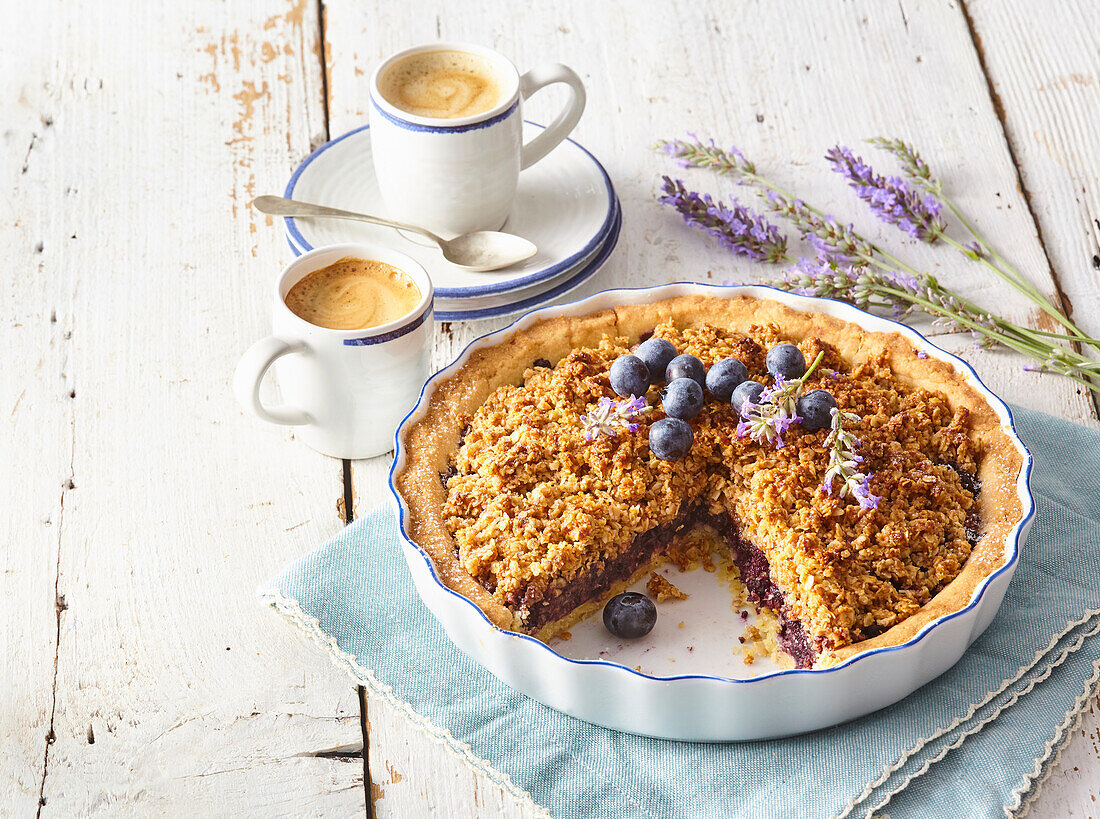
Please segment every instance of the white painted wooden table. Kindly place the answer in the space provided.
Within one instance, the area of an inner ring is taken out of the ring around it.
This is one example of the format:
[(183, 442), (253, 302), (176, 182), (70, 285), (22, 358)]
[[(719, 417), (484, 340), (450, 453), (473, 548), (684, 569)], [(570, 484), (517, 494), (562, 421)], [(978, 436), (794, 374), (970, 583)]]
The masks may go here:
[[(521, 7), (505, 0), (385, 3), (338, 0), (73, 3), (5, 0), (0, 55), (3, 108), (0, 225), (5, 254), (0, 331), (1, 550), (0, 812), (13, 814), (354, 814), (372, 807), (377, 816), (531, 816), (531, 810), (441, 750), (384, 702), (367, 696), (254, 599), (256, 585), (383, 497), (387, 457), (345, 465), (310, 452), (285, 431), (244, 416), (229, 394), (229, 378), (239, 353), (268, 328), (268, 282), (291, 256), (279, 228), (247, 208), (254, 194), (281, 191), (290, 171), (313, 147), (364, 122), (366, 75), (382, 55), (407, 44), (443, 37), (490, 43), (524, 66), (557, 59), (576, 67), (589, 87), (589, 107), (576, 134), (607, 166), (622, 198), (625, 227), (610, 264), (579, 295), (617, 284), (758, 278), (763, 271), (734, 260), (653, 203), (656, 180), (670, 165), (646, 148), (656, 138), (691, 130), (739, 145), (777, 177), (899, 247), (899, 234), (875, 225), (819, 157), (833, 142), (880, 134), (906, 137), (920, 147), (976, 222), (1043, 289), (1058, 296), (1092, 335), (1100, 334), (1100, 120), (1100, 9), (1086, 0), (1034, 4), (1027, 0), (688, 3), (564, 0)], [(1100, 716), (1093, 702), (1033, 809), (1045, 817), (1096, 815), (1100, 781)], [(973, 351), (964, 337), (941, 337), (1007, 399), (1095, 425), (1095, 405), (1066, 382), (1024, 374), (1013, 356)], [(942, 279), (1024, 322), (1034, 312), (956, 256), (913, 249)], [(437, 362), (499, 322), (439, 326)], [(531, 118), (545, 118), (559, 101), (551, 92), (531, 106)], [(717, 193), (725, 184), (698, 173), (691, 180)]]

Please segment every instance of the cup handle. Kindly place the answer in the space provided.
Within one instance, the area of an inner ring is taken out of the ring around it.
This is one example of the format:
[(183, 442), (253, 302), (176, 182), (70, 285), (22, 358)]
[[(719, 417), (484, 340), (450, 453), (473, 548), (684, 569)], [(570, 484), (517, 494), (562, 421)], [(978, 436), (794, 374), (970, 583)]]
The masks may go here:
[(520, 93), (525, 100), (545, 86), (556, 83), (564, 83), (570, 87), (570, 97), (565, 107), (555, 120), (537, 136), (523, 146), (521, 156), (521, 170), (535, 164), (566, 138), (579, 121), (585, 107), (586, 99), (585, 89), (578, 75), (570, 68), (561, 64), (546, 64), (532, 69), (520, 77)]
[(302, 341), (289, 341), (273, 336), (269, 336), (254, 343), (239, 361), (234, 378), (234, 392), (241, 406), (263, 420), (280, 425), (301, 425), (311, 423), (313, 419), (306, 412), (288, 405), (265, 407), (260, 400), (259, 393), (262, 380), (275, 360), (285, 355), (305, 352), (308, 346)]

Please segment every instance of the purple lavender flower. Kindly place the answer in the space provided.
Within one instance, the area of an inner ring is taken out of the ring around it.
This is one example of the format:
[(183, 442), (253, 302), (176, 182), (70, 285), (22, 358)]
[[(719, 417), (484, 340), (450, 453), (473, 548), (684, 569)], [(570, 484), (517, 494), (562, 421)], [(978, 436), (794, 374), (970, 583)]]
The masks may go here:
[(591, 413), (581, 416), (586, 441), (592, 441), (601, 436), (615, 437), (622, 429), (632, 433), (639, 428), (641, 416), (653, 408), (647, 404), (646, 397), (632, 397), (617, 402), (606, 396), (602, 397)]
[(984, 248), (977, 240), (963, 244), (962, 246), (966, 255), (973, 260), (978, 260), (984, 258), (986, 254)]
[(843, 427), (845, 421), (860, 421), (859, 415), (834, 408), (831, 412), (832, 416), (831, 429), (824, 445), (829, 449), (829, 462), (822, 486), (823, 491), (829, 495), (833, 495), (833, 486), (835, 479), (840, 478), (838, 494), (841, 498), (850, 496), (856, 500), (862, 509), (876, 508), (882, 497), (873, 495), (869, 488), (871, 476), (860, 471), (859, 466), (864, 461), (863, 457), (855, 453), (855, 449), (861, 442)]
[(777, 228), (762, 217), (733, 199), (731, 208), (720, 202), (715, 203), (709, 195), (700, 195), (686, 189), (682, 181), (672, 179), (666, 176), (663, 180), (664, 195), (658, 197), (658, 201), (674, 208), (682, 215), (686, 223), (701, 228), (733, 252), (755, 260), (775, 263), (786, 259), (787, 239)]
[(856, 499), (862, 509), (877, 509), (882, 498), (871, 493), (869, 488), (870, 476), (866, 475), (858, 486), (852, 488), (851, 492), (852, 496)]
[(910, 274), (897, 271), (886, 273), (884, 277), (898, 288), (912, 294), (919, 294), (922, 289), (922, 285), (917, 278)]
[(817, 213), (799, 199), (793, 199), (773, 190), (762, 194), (770, 210), (790, 220), (801, 234), (818, 252), (819, 257), (840, 265), (867, 262), (872, 258), (873, 250), (870, 244), (856, 234), (852, 225), (845, 226), (830, 216)]
[(884, 177), (874, 173), (873, 169), (847, 147), (838, 145), (826, 152), (826, 158), (832, 165), (834, 171), (843, 175), (860, 198), (868, 204), (876, 215), (886, 223), (895, 225), (912, 237), (930, 243), (937, 241), (946, 229), (946, 224), (938, 217), (943, 206), (938, 198), (929, 192), (923, 196), (901, 177)]
[[(884, 272), (865, 264), (857, 265), (844, 265), (822, 253), (816, 260), (800, 258), (795, 265), (785, 271), (781, 280), (771, 282), (781, 288), (802, 295), (841, 300), (865, 310), (876, 308), (890, 308), (896, 316), (906, 315), (911, 309), (911, 302), (904, 294), (919, 292), (918, 280), (893, 272)], [(891, 291), (896, 289), (904, 290), (903, 295)]]
[(689, 141), (679, 139), (658, 141), (653, 147), (676, 160), (681, 167), (688, 168), (695, 167), (709, 169), (721, 174), (738, 177), (755, 175), (755, 165), (748, 160), (737, 147), (732, 146), (728, 149), (720, 149), (713, 139), (705, 143), (694, 133), (688, 132)]
[(929, 166), (922, 158), (914, 147), (900, 139), (888, 139), (877, 136), (866, 141), (891, 153), (899, 162), (907, 179), (930, 193), (939, 194), (942, 190), (942, 186), (938, 179), (933, 175)]

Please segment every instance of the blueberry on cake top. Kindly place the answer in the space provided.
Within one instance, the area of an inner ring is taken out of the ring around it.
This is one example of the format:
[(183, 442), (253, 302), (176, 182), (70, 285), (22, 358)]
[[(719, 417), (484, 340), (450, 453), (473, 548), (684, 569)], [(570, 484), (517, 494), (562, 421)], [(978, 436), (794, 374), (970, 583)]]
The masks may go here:
[[(413, 538), (431, 554), (445, 582), (477, 603), (498, 626), (549, 640), (648, 573), (687, 532), (705, 526), (729, 551), (751, 596), (780, 619), (779, 643), (800, 667), (826, 665), (870, 646), (902, 643), (930, 619), (965, 606), (977, 583), (1006, 561), (1006, 537), (1021, 513), (1014, 485), (1023, 461), (985, 400), (944, 362), (923, 358), (898, 334), (874, 334), (824, 315), (795, 311), (776, 302), (746, 298), (685, 297), (544, 322), (480, 351), (433, 395), (427, 414), (408, 434), (409, 461), (397, 484), (408, 506)], [(647, 363), (666, 363), (672, 382), (653, 376)], [(702, 389), (716, 364), (720, 372)]]

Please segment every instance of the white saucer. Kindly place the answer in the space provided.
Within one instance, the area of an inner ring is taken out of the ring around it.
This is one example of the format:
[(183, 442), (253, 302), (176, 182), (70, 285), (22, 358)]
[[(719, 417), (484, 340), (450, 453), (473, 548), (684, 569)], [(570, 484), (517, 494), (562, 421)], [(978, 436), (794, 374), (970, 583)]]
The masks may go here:
[[(593, 276), (604, 265), (617, 243), (622, 222), (621, 208), (616, 198), (613, 224), (605, 240), (591, 253), (571, 268), (550, 280), (501, 294), (494, 294), (461, 299), (435, 299), (434, 319), (441, 322), (462, 321), (494, 318), (511, 315), (545, 305), (551, 301), (565, 295)], [(295, 255), (300, 255), (305, 252), (288, 235), (288, 243)]]
[[(530, 259), (504, 271), (482, 273), (466, 271), (445, 262), (436, 248), (424, 246), (389, 228), (334, 219), (284, 219), (288, 238), (296, 252), (305, 252), (321, 245), (345, 242), (385, 242), (423, 264), (435, 282), (437, 298), (450, 300), (494, 296), (577, 273), (579, 265), (602, 249), (614, 225), (618, 208), (611, 181), (598, 161), (576, 142), (566, 139), (540, 162), (521, 173), (512, 213), (503, 229), (527, 238), (536, 244), (540, 251)], [(298, 167), (287, 185), (285, 196), (328, 206), (385, 216), (385, 211), (377, 187), (372, 161), (368, 126), (360, 127), (319, 147)], [(524, 128), (526, 140), (543, 128), (525, 121)]]

